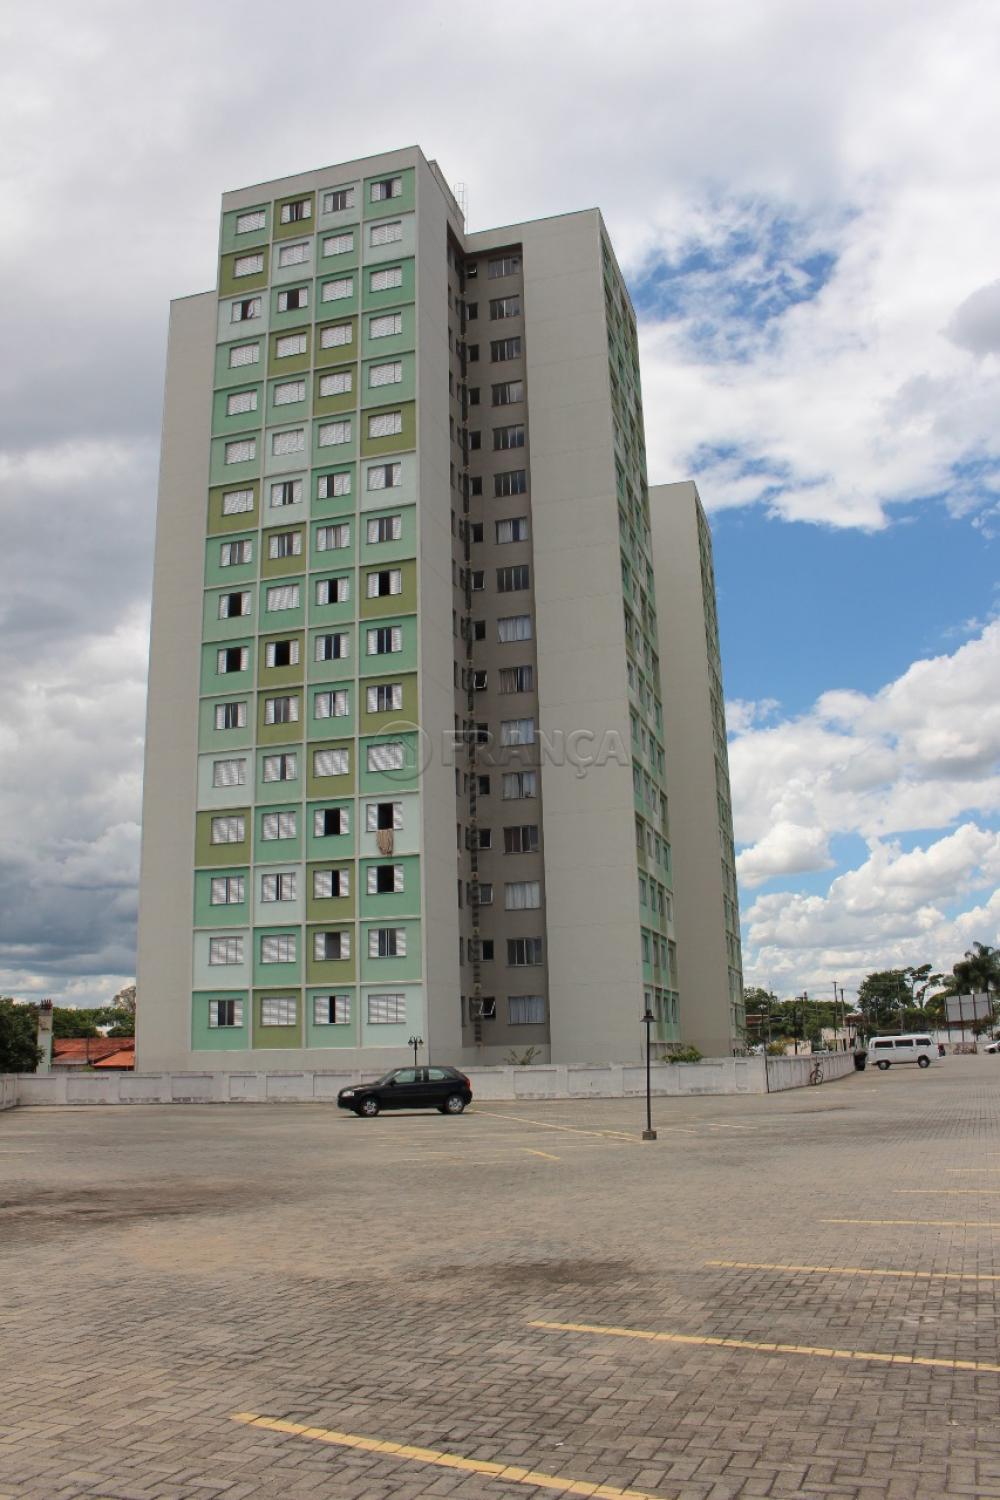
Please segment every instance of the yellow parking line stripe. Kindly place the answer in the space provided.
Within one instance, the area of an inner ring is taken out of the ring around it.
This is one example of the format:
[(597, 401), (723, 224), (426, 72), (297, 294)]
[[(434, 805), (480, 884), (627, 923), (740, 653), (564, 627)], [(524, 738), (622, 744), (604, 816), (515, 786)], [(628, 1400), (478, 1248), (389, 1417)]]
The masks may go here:
[(512, 1114), (487, 1111), (477, 1107), (474, 1112), (478, 1115), (499, 1119), (531, 1124), (543, 1128), (601, 1138), (614, 1137), (638, 1142), (640, 1137), (634, 1134), (616, 1131), (592, 1130), (517, 1116)]
[(853, 1361), (865, 1361), (913, 1366), (926, 1366), (1000, 1374), (1000, 1364), (986, 1362), (851, 1350), (820, 1346), (804, 1346), (766, 1341), (752, 1341), (719, 1336), (690, 1335), (596, 1325), (533, 1321), (527, 1325), (548, 1330), (585, 1333), (683, 1345), (733, 1348), (755, 1352), (806, 1355)]
[(978, 1221), (935, 1219), (887, 1219), (865, 1218), (821, 1218), (816, 1222), (831, 1224), (923, 1226), (942, 1226), (972, 1228), (1000, 1228), (1000, 1221)]
[(430, 1465), (475, 1473), (567, 1494), (593, 1497), (597, 1500), (663, 1500), (646, 1492), (529, 1470), (519, 1466), (474, 1459), (442, 1451), (315, 1427), (247, 1412), (231, 1413), (231, 1420), (246, 1425), (364, 1451), (392, 1456)]
[(529, 1148), (519, 1148), (527, 1154), (531, 1154), (538, 1157), (553, 1161), (561, 1161), (560, 1157), (545, 1152), (537, 1149)]
[(975, 1281), (1000, 1281), (1000, 1274), (901, 1270), (885, 1268), (862, 1268), (850, 1266), (806, 1265), (779, 1263), (753, 1263), (725, 1260), (708, 1260), (703, 1263), (707, 1266), (753, 1270), (774, 1270), (792, 1273), (821, 1273), (845, 1276), (890, 1277), (913, 1279), (953, 1279)]

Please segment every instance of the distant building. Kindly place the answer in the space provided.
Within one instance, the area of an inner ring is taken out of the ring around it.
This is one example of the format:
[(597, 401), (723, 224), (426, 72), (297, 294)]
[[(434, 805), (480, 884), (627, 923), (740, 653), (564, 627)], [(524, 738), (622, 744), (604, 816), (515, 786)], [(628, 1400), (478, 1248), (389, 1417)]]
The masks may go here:
[(91, 1068), (133, 1070), (135, 1066), (135, 1038), (101, 1037), (92, 1038), (54, 1038), (51, 1067), (53, 1071), (63, 1071)]

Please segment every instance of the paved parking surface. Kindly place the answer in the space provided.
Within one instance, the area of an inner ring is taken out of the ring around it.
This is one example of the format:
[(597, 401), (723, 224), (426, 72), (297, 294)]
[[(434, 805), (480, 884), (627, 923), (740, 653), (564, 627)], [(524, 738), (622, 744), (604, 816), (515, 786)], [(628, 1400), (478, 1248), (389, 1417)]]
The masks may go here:
[(1000, 1496), (1000, 1343), (997, 1336), (1000, 1059), (975, 1056), (769, 1097), (654, 1101), (658, 1142), (641, 1143), (642, 1101), (485, 1104), (454, 1120), (431, 1113), (361, 1120), (318, 1105), (21, 1109), (0, 1116), (0, 1499), (211, 1500), (377, 1500), (431, 1496), (500, 1500), (555, 1494), (724, 1500), (738, 1496)]

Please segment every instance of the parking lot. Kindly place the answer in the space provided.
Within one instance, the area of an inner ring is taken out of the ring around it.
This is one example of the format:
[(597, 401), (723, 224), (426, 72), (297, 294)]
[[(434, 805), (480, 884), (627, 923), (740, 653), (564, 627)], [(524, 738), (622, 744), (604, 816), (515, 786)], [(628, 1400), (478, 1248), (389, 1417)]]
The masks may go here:
[(653, 1101), (658, 1141), (642, 1143), (643, 1100), (484, 1104), (455, 1119), (432, 1112), (364, 1120), (320, 1104), (21, 1109), (0, 1115), (0, 1498), (375, 1500), (446, 1495), (478, 1500), (551, 1494), (672, 1497), (799, 1496), (1000, 1496), (1000, 1343), (997, 1336), (1000, 1059), (977, 1055), (778, 1095)]

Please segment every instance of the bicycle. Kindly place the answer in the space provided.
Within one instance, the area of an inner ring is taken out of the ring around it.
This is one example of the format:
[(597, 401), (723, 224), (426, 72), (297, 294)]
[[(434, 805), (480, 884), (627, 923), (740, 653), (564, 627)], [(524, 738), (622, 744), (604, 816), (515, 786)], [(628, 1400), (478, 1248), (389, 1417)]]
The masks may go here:
[(820, 1063), (816, 1061), (808, 1076), (809, 1085), (817, 1085), (823, 1083), (823, 1070)]

